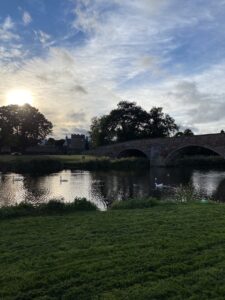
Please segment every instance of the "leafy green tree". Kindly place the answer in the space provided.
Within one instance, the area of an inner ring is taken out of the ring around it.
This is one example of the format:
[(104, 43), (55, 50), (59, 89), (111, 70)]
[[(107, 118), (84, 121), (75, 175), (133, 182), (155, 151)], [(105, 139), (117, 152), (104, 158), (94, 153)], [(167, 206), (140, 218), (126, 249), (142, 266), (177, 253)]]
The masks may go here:
[(108, 129), (110, 132), (110, 137), (111, 141), (121, 142), (145, 137), (146, 135), (145, 131), (148, 120), (148, 113), (139, 106), (138, 106), (133, 102), (122, 101), (118, 103), (118, 104), (116, 109), (112, 110), (108, 116), (107, 121)]
[(11, 105), (0, 107), (0, 142), (1, 146), (8, 146), (20, 148), (22, 150), (29, 146), (35, 145), (39, 142), (43, 140), (46, 136), (52, 132), (52, 123), (47, 120), (44, 115), (39, 112), (36, 108), (29, 105), (30, 104), (26, 104), (22, 106), (16, 105)]
[(112, 110), (109, 114), (98, 118), (94, 118), (91, 125), (90, 132), (90, 137), (92, 146), (95, 147), (109, 144), (117, 142), (122, 142), (135, 139), (147, 138), (164, 137), (168, 136), (172, 133), (178, 130), (178, 126), (175, 123), (174, 119), (168, 115), (163, 113), (161, 108), (153, 107), (149, 113), (139, 106), (137, 106), (135, 102), (122, 101), (118, 103), (117, 108)]

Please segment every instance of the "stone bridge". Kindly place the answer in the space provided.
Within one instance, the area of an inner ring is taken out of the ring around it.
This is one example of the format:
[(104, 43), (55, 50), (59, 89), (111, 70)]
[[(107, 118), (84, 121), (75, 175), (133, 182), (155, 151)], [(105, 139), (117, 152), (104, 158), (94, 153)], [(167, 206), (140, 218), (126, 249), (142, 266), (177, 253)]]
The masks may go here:
[(101, 147), (91, 150), (87, 151), (86, 154), (94, 155), (99, 156), (107, 156), (112, 158), (116, 158), (130, 156), (144, 156), (148, 158), (152, 166), (165, 166), (180, 153), (186, 149), (196, 147), (196, 149), (200, 147), (204, 149), (211, 150), (215, 154), (219, 155), (225, 159), (225, 134), (221, 133), (220, 134), (216, 134), (198, 135), (182, 137), (159, 138), (151, 139), (144, 139), (129, 141)]

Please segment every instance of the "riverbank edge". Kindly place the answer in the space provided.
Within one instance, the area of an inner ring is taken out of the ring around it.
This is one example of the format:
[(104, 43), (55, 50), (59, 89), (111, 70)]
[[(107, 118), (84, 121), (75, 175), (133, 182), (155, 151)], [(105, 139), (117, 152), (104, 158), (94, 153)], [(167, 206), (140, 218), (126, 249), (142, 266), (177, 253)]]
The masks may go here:
[[(17, 218), (20, 217), (31, 217), (40, 216), (57, 215), (61, 215), (70, 214), (78, 212), (93, 212), (100, 211), (96, 205), (85, 198), (75, 198), (73, 202), (66, 203), (60, 200), (56, 199), (51, 200), (46, 203), (40, 203), (22, 202), (18, 204), (7, 206), (0, 207), (0, 220)], [(187, 205), (216, 205), (216, 202), (208, 201), (202, 201), (190, 200), (184, 203), (179, 201), (170, 199), (166, 201), (157, 199), (151, 197), (149, 198), (139, 198), (129, 199), (122, 201), (115, 201), (107, 211), (118, 210), (126, 210), (145, 209), (149, 209), (158, 206), (162, 206)]]
[[(17, 157), (9, 155), (0, 155), (0, 172), (7, 172), (29, 173), (38, 174), (44, 174), (56, 172), (63, 170), (63, 169), (78, 170), (99, 171), (116, 170), (120, 171), (149, 170), (151, 167), (150, 160), (143, 158), (137, 158), (133, 157), (127, 158), (114, 159), (106, 157), (99, 157), (80, 155), (22, 155)], [(208, 167), (218, 169), (225, 167), (225, 158), (211, 156), (213, 157), (186, 157), (171, 163), (165, 167), (189, 167), (206, 168)]]
[(64, 169), (79, 170), (88, 170), (92, 171), (105, 170), (122, 170), (126, 171), (135, 170), (146, 170), (150, 169), (150, 164), (149, 160), (141, 158), (130, 158), (112, 159), (105, 157), (89, 157), (77, 155), (69, 156), (64, 155), (60, 156), (43, 156), (22, 156), (16, 157), (4, 156), (0, 156), (0, 171), (5, 172), (37, 173), (47, 173), (56, 172), (60, 171)]

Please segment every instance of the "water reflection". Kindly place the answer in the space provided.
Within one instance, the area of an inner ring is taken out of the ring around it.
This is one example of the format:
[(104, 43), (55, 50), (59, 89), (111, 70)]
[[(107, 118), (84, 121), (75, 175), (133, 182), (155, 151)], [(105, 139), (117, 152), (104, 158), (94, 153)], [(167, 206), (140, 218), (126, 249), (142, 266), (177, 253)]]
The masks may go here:
[[(120, 172), (116, 171), (104, 172), (74, 171), (68, 170), (49, 175), (34, 177), (27, 175), (21, 175), (12, 173), (8, 174), (1, 174), (0, 179), (0, 206), (14, 204), (23, 201), (30, 201), (34, 203), (48, 201), (53, 198), (62, 199), (66, 202), (70, 202), (76, 197), (84, 197), (97, 204), (100, 209), (105, 209), (115, 200), (121, 200), (134, 197), (153, 196), (157, 196), (157, 192), (154, 185), (156, 177), (158, 183), (162, 183), (169, 186), (174, 187), (181, 185), (191, 184), (196, 190), (204, 195), (212, 197), (220, 201), (225, 201), (225, 171), (202, 171), (185, 168), (173, 168), (171, 169), (157, 168), (144, 172)], [(60, 177), (65, 180), (61, 182)]]

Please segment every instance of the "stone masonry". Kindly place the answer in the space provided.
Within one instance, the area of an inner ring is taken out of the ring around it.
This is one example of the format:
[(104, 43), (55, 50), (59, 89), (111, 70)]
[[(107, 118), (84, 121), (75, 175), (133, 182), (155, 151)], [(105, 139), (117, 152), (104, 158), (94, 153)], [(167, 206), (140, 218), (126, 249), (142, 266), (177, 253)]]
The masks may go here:
[(194, 136), (178, 137), (163, 138), (147, 139), (136, 140), (100, 147), (92, 150), (86, 151), (85, 155), (86, 154), (94, 155), (99, 156), (107, 156), (112, 158), (116, 158), (120, 156), (122, 152), (129, 150), (137, 150), (142, 152), (149, 159), (152, 166), (166, 166), (171, 159), (175, 156), (178, 151), (187, 147), (194, 146), (202, 147), (213, 151), (219, 155), (225, 158), (225, 134), (221, 133), (219, 134), (195, 135)]

